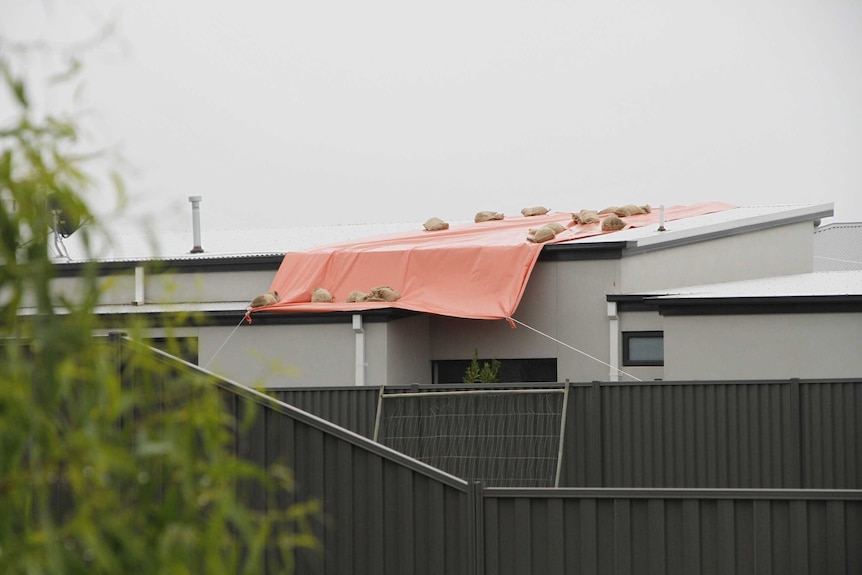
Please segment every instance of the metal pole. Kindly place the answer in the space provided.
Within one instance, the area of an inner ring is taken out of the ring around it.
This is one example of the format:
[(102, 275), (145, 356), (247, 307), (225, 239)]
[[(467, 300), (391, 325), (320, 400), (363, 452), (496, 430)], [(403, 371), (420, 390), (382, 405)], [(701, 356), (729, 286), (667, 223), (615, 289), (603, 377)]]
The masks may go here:
[(201, 253), (204, 251), (201, 246), (201, 236), (200, 213), (200, 203), (202, 200), (201, 196), (189, 196), (188, 200), (192, 205), (193, 229), (193, 240), (194, 244), (190, 253)]
[(384, 385), (380, 385), (377, 410), (375, 421), (374, 431), (373, 435), (373, 439), (376, 443), (378, 440), (378, 436), (380, 425), (383, 406), (384, 390)]
[(562, 409), (560, 429), (560, 438), (558, 452), (556, 473), (554, 487), (559, 487), (561, 472), (564, 450), (564, 441), (567, 417), (567, 406), (569, 394), (570, 383), (566, 381), (565, 386)]

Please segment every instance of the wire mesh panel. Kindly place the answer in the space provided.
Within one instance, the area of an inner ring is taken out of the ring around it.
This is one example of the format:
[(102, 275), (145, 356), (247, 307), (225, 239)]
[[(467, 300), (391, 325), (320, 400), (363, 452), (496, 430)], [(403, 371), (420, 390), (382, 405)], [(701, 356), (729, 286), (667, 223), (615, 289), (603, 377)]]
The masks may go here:
[(400, 393), (381, 396), (377, 441), (394, 449), (465, 480), (482, 481), (485, 485), (503, 487), (553, 487), (556, 481), (561, 443), (562, 414), (565, 395), (562, 389), (489, 390), (417, 393)]

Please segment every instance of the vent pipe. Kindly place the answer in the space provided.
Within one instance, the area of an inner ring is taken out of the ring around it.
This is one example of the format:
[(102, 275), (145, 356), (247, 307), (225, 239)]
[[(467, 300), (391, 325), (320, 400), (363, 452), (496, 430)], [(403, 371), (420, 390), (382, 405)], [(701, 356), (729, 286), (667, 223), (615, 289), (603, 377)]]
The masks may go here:
[(193, 231), (193, 237), (194, 245), (190, 252), (191, 253), (201, 253), (204, 251), (201, 246), (201, 236), (200, 213), (200, 203), (202, 200), (202, 196), (189, 196), (188, 200), (192, 205)]
[(659, 226), (657, 230), (657, 231), (662, 232), (666, 231), (665, 224), (665, 206), (662, 204), (660, 207), (660, 217)]

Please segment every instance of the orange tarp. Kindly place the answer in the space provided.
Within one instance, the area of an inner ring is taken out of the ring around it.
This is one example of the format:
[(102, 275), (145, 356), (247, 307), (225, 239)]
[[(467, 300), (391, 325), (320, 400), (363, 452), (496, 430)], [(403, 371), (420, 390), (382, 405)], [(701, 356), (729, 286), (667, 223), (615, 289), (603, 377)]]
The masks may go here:
[[(280, 301), (274, 305), (256, 308), (250, 312), (319, 313), (338, 311), (350, 312), (383, 308), (397, 308), (455, 317), (481, 319), (498, 319), (512, 317), (519, 303), (543, 245), (614, 232), (602, 232), (599, 224), (573, 225), (571, 212), (553, 212), (542, 216), (508, 216), (502, 220), (451, 226), (448, 230), (429, 232), (420, 226), (418, 231), (389, 234), (286, 254), (269, 289), (279, 292)], [(396, 302), (374, 302), (346, 303), (347, 294), (354, 290), (369, 292), (373, 287), (388, 285), (402, 295)], [(710, 202), (664, 209), (667, 221), (735, 208), (729, 204)], [(526, 240), (528, 230), (550, 222), (557, 222), (568, 228), (550, 241), (538, 244)], [(650, 213), (624, 218), (629, 228), (658, 224), (660, 215), (657, 208)], [(317, 287), (327, 288), (334, 297), (334, 303), (310, 303), (311, 293)]]

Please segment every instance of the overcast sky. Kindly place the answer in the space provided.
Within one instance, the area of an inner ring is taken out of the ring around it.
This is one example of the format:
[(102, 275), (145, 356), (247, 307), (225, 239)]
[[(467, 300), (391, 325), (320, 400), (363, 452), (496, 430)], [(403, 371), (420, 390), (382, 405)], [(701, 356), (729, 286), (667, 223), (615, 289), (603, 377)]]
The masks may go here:
[(566, 211), (629, 203), (677, 205), (712, 200), (748, 205), (835, 202), (836, 221), (862, 221), (862, 2), (852, 0), (506, 1), (232, 1), (211, 0), (30, 2), (0, 0), (0, 36), (69, 37), (112, 19), (116, 34), (85, 61), (86, 99), (94, 114), (93, 129), (126, 158), (131, 216), (159, 215), (150, 225), (170, 230), (190, 227), (189, 195), (200, 195), (204, 229), (271, 227), (308, 224), (470, 218), (481, 209), (513, 214), (533, 204)]

